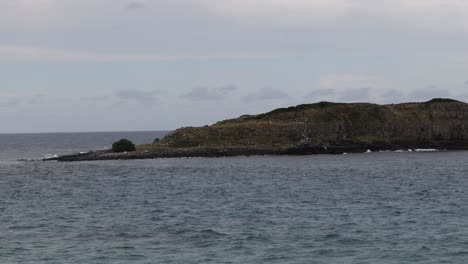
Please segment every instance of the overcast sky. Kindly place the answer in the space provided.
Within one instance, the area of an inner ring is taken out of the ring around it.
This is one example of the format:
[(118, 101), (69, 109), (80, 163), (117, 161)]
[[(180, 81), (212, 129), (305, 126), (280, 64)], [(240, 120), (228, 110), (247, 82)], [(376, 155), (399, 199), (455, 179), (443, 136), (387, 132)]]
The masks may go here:
[(448, 97), (468, 101), (468, 1), (464, 0), (141, 0), (0, 0), (0, 133), (138, 130), (163, 130), (209, 124), (219, 120), (267, 111), (278, 107), (322, 101), (393, 103), (408, 101), (423, 101), (436, 97)]

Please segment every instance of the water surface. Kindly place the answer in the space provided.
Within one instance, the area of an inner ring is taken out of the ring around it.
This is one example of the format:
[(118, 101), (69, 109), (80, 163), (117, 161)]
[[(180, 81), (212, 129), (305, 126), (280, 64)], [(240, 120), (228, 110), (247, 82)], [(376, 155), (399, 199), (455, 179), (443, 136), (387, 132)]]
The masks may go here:
[(468, 152), (406, 153), (375, 153), (332, 156), (203, 158), (130, 161), (105, 161), (73, 163), (16, 162), (16, 158), (29, 158), (89, 150), (96, 146), (107, 148), (115, 140), (126, 137), (139, 143), (147, 143), (164, 132), (139, 133), (10, 135), (0, 135), (0, 263), (325, 263), (468, 263)]

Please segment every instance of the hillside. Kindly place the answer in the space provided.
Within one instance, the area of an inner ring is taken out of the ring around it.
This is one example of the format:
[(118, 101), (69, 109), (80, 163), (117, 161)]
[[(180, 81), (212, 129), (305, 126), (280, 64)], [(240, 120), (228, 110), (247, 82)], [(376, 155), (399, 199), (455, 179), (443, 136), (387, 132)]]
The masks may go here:
[(333, 103), (325, 102), (278, 109), (259, 115), (247, 115), (239, 118), (219, 122), (211, 126), (182, 128), (172, 132), (155, 145), (159, 146), (180, 148), (195, 147), (245, 146), (250, 147), (284, 149), (310, 145), (377, 144), (407, 144), (412, 145), (443, 142), (463, 142), (468, 140), (468, 104), (450, 99), (434, 99), (424, 103), (409, 103), (390, 105), (380, 105), (364, 103)]
[(275, 155), (292, 154), (296, 155), (315, 154), (338, 154), (346, 152), (362, 152), (367, 151), (430, 148), (454, 150), (468, 149), (468, 104), (450, 99), (434, 99), (427, 102), (381, 105), (366, 103), (338, 103), (324, 102), (277, 109), (270, 112), (257, 115), (245, 115), (238, 118), (222, 121), (210, 126), (181, 128), (170, 133), (162, 139), (152, 144), (137, 146), (137, 151), (126, 153), (113, 153), (109, 151), (92, 152), (85, 154), (60, 157), (56, 160), (66, 161), (116, 159), (134, 159), (180, 157), (205, 157), (270, 154)]

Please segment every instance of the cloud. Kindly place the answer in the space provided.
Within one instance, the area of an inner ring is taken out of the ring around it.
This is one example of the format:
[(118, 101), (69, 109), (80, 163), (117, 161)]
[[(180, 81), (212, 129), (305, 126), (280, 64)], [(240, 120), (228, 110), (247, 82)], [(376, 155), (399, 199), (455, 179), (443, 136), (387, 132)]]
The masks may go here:
[[(381, 54), (389, 54), (395, 51), (402, 55), (400, 48), (411, 51), (415, 49), (420, 52), (437, 50), (446, 53), (456, 53), (456, 49), (448, 48), (455, 45), (461, 48), (466, 47), (466, 38), (461, 35), (451, 36), (410, 34), (420, 29), (408, 29), (424, 19), (431, 20), (432, 16), (424, 14), (425, 8), (441, 14), (459, 13), (464, 9), (452, 7), (468, 7), (468, 5), (450, 0), (438, 1), (402, 1), (381, 1), (313, 0), (203, 0), (169, 1), (125, 0), (116, 5), (115, 0), (90, 1), (56, 0), (17, 0), (13, 1), (0, 1), (0, 33), (7, 41), (0, 49), (0, 59), (9, 58), (52, 60), (107, 61), (128, 61), (221, 58), (246, 58), (294, 56), (321, 54), (339, 55), (350, 51), (354, 54), (377, 52)], [(146, 12), (139, 12), (134, 16), (120, 16), (121, 8), (138, 9), (150, 7)], [(461, 24), (459, 20), (454, 26), (447, 26), (437, 33), (449, 31)], [(456, 19), (468, 22), (464, 16), (455, 15), (447, 20)], [(374, 86), (367, 83), (352, 87)], [(193, 38), (194, 31), (202, 38)], [(413, 18), (413, 12), (421, 12)], [(255, 24), (259, 19), (262, 23)]]
[[(170, 13), (188, 14), (181, 9), (188, 9), (192, 13), (204, 13), (204, 16), (215, 16), (239, 23), (251, 24), (255, 23), (270, 24), (292, 24), (331, 23), (351, 17), (360, 12), (365, 14), (383, 18), (409, 26), (434, 30), (442, 28), (449, 30), (456, 28), (467, 28), (468, 24), (464, 11), (468, 8), (467, 0), (383, 0), (379, 1), (371, 0), (235, 0), (206, 0), (160, 1), (155, 0), (150, 3), (167, 8), (163, 12)], [(41, 19), (50, 20), (50, 17), (57, 17), (67, 20), (69, 16), (61, 14), (65, 11), (71, 14), (78, 13), (87, 13), (94, 16), (112, 14), (122, 6), (115, 4), (116, 0), (79, 0), (21, 0), (7, 1), (0, 1), (0, 9), (6, 12), (0, 14), (0, 24), (3, 17), (15, 21), (23, 20), (24, 17), (32, 18), (34, 22)], [(142, 4), (148, 3), (151, 1), (137, 0), (126, 0), (129, 6), (135, 5), (137, 9)]]
[(429, 31), (438, 31), (443, 30), (448, 31), (468, 29), (468, 22), (462, 10), (468, 9), (468, 2), (463, 0), (398, 0), (386, 1), (364, 0), (274, 0), (239, 0), (233, 1), (211, 0), (201, 0), (199, 1), (215, 14), (231, 17), (241, 23), (286, 24), (322, 24), (348, 20), (357, 14), (379, 17), (386, 19), (402, 26), (412, 27)]
[(161, 92), (157, 90), (152, 91), (134, 90), (122, 90), (115, 93), (116, 97), (123, 101), (132, 101), (140, 103), (148, 103), (153, 102), (158, 100), (158, 99), (157, 95)]
[(167, 61), (190, 60), (245, 59), (249, 58), (250, 59), (254, 58), (261, 59), (277, 57), (275, 54), (262, 52), (251, 52), (223, 52), (219, 53), (199, 52), (189, 54), (185, 53), (170, 53), (164, 52), (164, 54), (150, 53), (114, 53), (92, 52), (86, 52), (78, 50), (66, 49), (44, 48), (21, 46), (4, 46), (0, 45), (0, 59), (27, 60), (65, 61), (115, 62), (138, 61)]
[(324, 89), (338, 89), (343, 88), (364, 87), (369, 87), (378, 86), (378, 84), (382, 82), (380, 78), (372, 75), (364, 74), (352, 74), (346, 73), (344, 74), (332, 74), (321, 76), (319, 82), (319, 86)]
[[(335, 18), (346, 13), (347, 9), (350, 5), (349, 1), (337, 0), (259, 0), (255, 1), (251, 0), (222, 1), (218, 0), (199, 0), (210, 10), (219, 15), (228, 16), (238, 20), (240, 22), (262, 22), (277, 23), (280, 21), (287, 24), (294, 23), (301, 23), (308, 21), (320, 22)], [(314, 12), (312, 16), (310, 11), (320, 11), (322, 12)], [(274, 19), (280, 17), (283, 19)]]
[(332, 89), (318, 89), (312, 91), (306, 95), (307, 98), (311, 98), (316, 101), (331, 101), (335, 100), (336, 94), (336, 90)]
[(351, 88), (345, 89), (341, 91), (336, 95), (338, 95), (338, 99), (339, 101), (348, 102), (366, 102), (370, 101), (371, 88), (369, 87), (364, 87), (362, 88)]
[(286, 99), (290, 98), (288, 94), (282, 91), (273, 89), (269, 87), (265, 88), (263, 88), (255, 92), (249, 94), (243, 98), (243, 100), (249, 102), (260, 101), (271, 100)]
[[(434, 98), (443, 97), (449, 97), (453, 94), (445, 89), (441, 89), (435, 86), (428, 86), (423, 89), (411, 90), (405, 92), (401, 90), (393, 89), (386, 89), (371, 87), (352, 88), (334, 89), (321, 89), (315, 90), (306, 95), (308, 96), (306, 97), (314, 99), (314, 101), (330, 101), (353, 102), (367, 102), (382, 103), (386, 104), (391, 103), (400, 103), (410, 101), (426, 101)], [(460, 94), (458, 98), (467, 98), (466, 95)]]
[(0, 108), (10, 108), (18, 106), (21, 102), (22, 101), (17, 98), (8, 98), (0, 100)]
[(91, 52), (85, 52), (73, 50), (65, 50), (44, 48), (17, 46), (0, 46), (0, 58), (7, 59), (37, 60), (48, 60), (71, 61), (102, 61), (106, 62), (117, 61), (135, 61), (148, 60), (167, 59), (171, 58), (162, 56), (160, 57), (153, 55), (143, 55), (121, 54), (111, 54)]
[(382, 102), (387, 103), (397, 103), (402, 102), (406, 99), (406, 95), (401, 91), (393, 89), (389, 90), (386, 90), (379, 94), (379, 96)]
[[(376, 51), (388, 54), (397, 48), (424, 50), (436, 49), (445, 53), (456, 53), (450, 46), (456, 45), (462, 48), (466, 46), (466, 39), (463, 34), (452, 36), (442, 36), (438, 34), (448, 32), (463, 25), (468, 29), (468, 20), (463, 12), (468, 6), (468, 1), (444, 0), (379, 1), (369, 0), (214, 0), (161, 1), (130, 0), (122, 1), (127, 9), (136, 9), (153, 6), (148, 12), (139, 12), (138, 16), (121, 16), (122, 4), (115, 4), (116, 0), (103, 0), (99, 1), (85, 0), (78, 1), (70, 0), (18, 0), (14, 1), (0, 1), (0, 33), (12, 46), (1, 57), (72, 60), (87, 60), (108, 61), (172, 59), (183, 58), (258, 57), (261, 52), (271, 57), (322, 54), (333, 54), (338, 56), (339, 52), (358, 51), (370, 53)], [(410, 34), (420, 29), (425, 20), (431, 22), (429, 29), (438, 31), (433, 35)], [(454, 21), (449, 25), (442, 26), (445, 21)], [(202, 38), (193, 38), (194, 31)], [(110, 51), (106, 54), (98, 51)], [(369, 86), (365, 84), (355, 87)], [(259, 19), (262, 23), (255, 24)]]
[(441, 98), (450, 97), (451, 95), (450, 91), (438, 87), (434, 85), (429, 85), (422, 89), (415, 90), (409, 93), (409, 99), (411, 100), (422, 101), (426, 101), (435, 98)]
[(0, 107), (5, 108), (15, 108), (28, 109), (49, 107), (53, 104), (63, 104), (69, 106), (69, 103), (75, 99), (74, 96), (56, 93), (50, 94), (46, 92), (34, 93), (30, 93), (19, 91), (17, 92), (8, 93), (4, 94), (0, 94)]
[(468, 102), (468, 93), (460, 93), (462, 94), (458, 94), (452, 99), (456, 99), (461, 101)]
[(203, 87), (196, 87), (187, 93), (180, 96), (180, 98), (181, 98), (194, 101), (211, 100), (219, 100), (224, 99), (227, 95), (236, 90), (237, 90), (237, 87), (233, 85), (230, 85), (226, 86), (213, 88)]
[(94, 102), (105, 101), (109, 99), (111, 97), (109, 96), (103, 95), (101, 96), (91, 96), (83, 97), (79, 98), (80, 101), (85, 102)]
[(137, 1), (133, 1), (129, 3), (128, 4), (126, 7), (127, 10), (142, 9), (144, 9), (146, 6), (147, 5), (143, 2)]
[(47, 98), (47, 95), (42, 93), (38, 93), (33, 95), (32, 96), (29, 100), (28, 103), (32, 105), (36, 104), (40, 104), (44, 102)]

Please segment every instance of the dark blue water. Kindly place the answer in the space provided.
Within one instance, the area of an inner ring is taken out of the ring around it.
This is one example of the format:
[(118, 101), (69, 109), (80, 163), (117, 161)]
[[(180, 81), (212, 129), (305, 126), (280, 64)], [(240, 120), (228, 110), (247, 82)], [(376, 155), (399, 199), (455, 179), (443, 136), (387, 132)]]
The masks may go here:
[(378, 153), (332, 156), (207, 158), (69, 163), (15, 162), (15, 158), (33, 158), (53, 154), (86, 151), (94, 147), (105, 148), (118, 138), (126, 137), (140, 143), (151, 142), (160, 132), (121, 134), (74, 134), (0, 135), (0, 263), (325, 263), (468, 263), (468, 152), (406, 153)]

